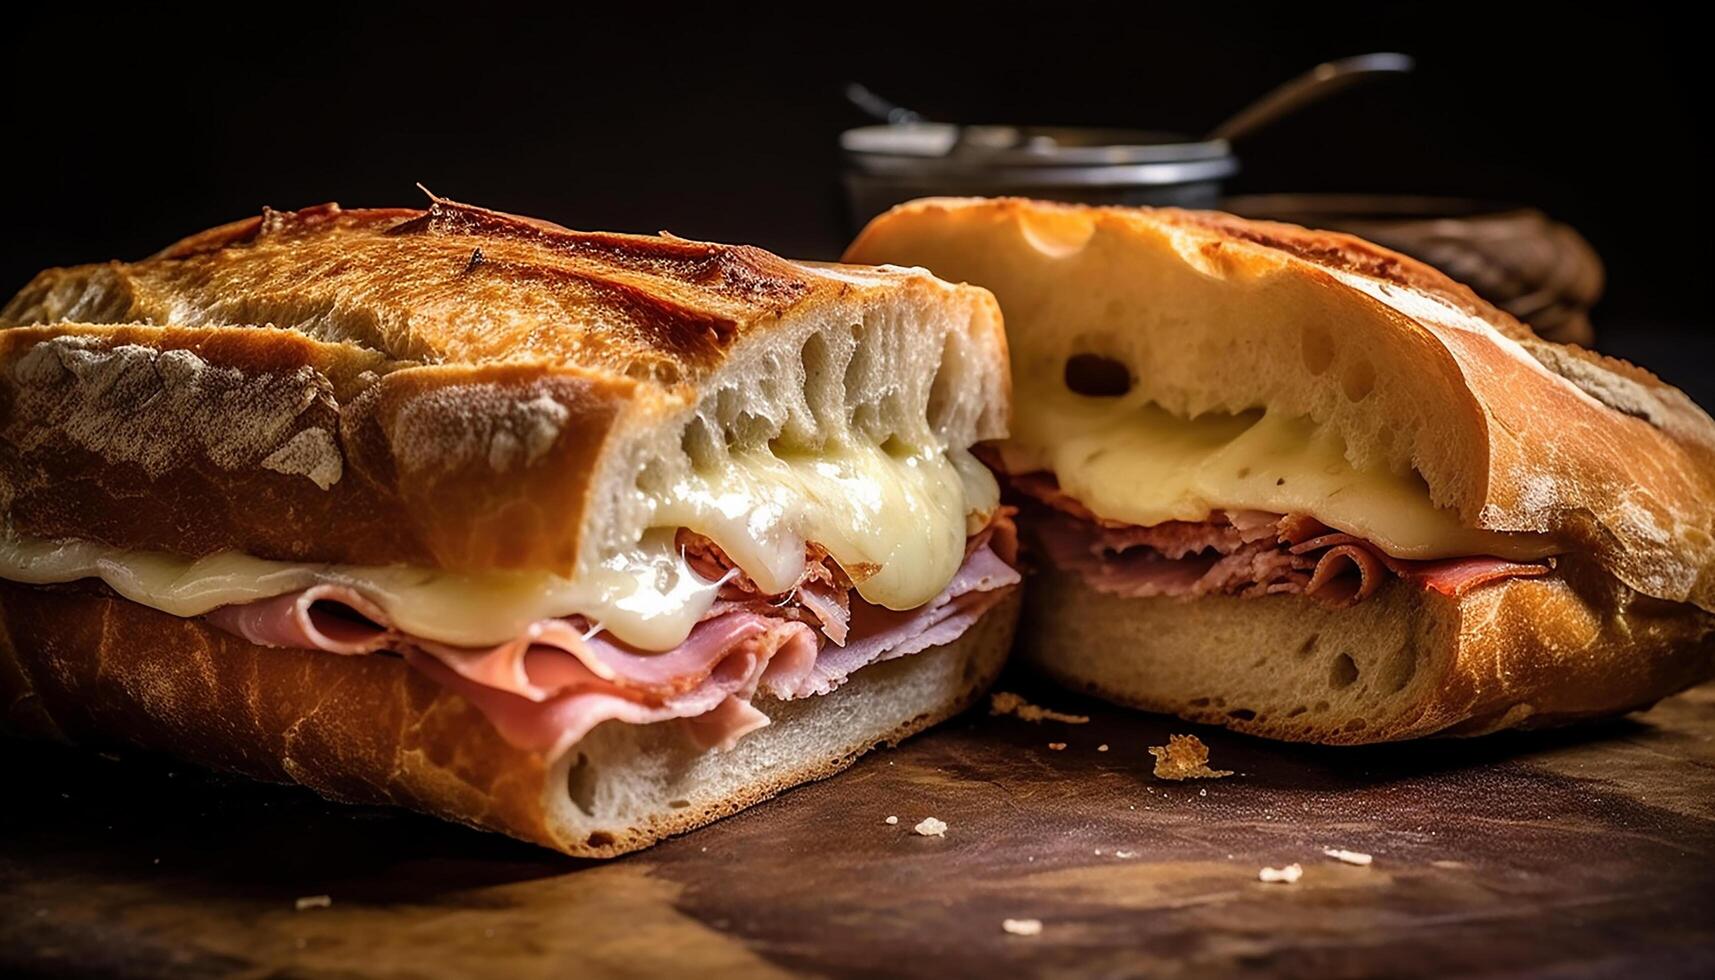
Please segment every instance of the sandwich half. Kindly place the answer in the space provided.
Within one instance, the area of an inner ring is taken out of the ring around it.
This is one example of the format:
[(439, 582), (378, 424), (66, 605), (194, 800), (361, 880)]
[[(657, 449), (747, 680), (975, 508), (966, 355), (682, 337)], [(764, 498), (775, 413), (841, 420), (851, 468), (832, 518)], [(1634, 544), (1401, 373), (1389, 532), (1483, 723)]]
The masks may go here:
[(129, 743), (269, 779), (295, 781), (339, 800), (397, 803), (588, 857), (621, 854), (842, 768), (870, 747), (910, 735), (968, 705), (1001, 668), (1017, 609), (1013, 528), (991, 473), (966, 451), (976, 441), (1004, 436), (1010, 399), (1004, 334), (992, 295), (923, 274), (792, 263), (757, 249), (658, 237), (587, 233), (436, 199), (427, 210), (274, 210), (185, 239), (146, 261), (46, 270), (0, 313), (0, 719), (9, 730), (58, 738)]
[(1027, 599), (1020, 653), (1058, 680), (1123, 703), (1276, 738), (1345, 744), (1550, 725), (1643, 707), (1715, 673), (1715, 423), (1679, 391), (1626, 363), (1541, 338), (1430, 267), (1354, 238), (1211, 213), (1067, 206), (1018, 200), (914, 201), (874, 220), (847, 252), (847, 261), (917, 266), (994, 291), (1006, 317), (1018, 406), (1012, 434), (988, 456), (1024, 507), (1019, 520), (1038, 569)]

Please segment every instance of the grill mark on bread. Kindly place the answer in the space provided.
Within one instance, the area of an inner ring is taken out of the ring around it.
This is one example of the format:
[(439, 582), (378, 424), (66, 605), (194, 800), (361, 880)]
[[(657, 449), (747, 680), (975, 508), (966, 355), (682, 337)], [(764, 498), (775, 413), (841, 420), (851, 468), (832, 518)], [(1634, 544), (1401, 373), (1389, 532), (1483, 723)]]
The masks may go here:
[[(694, 379), (716, 365), (749, 325), (782, 315), (812, 294), (815, 284), (798, 266), (755, 247), (696, 242), (674, 237), (584, 232), (436, 198), (427, 209), (343, 209), (333, 202), (293, 211), (264, 210), (262, 215), (190, 236), (142, 262), (52, 270), (40, 276), (5, 310), (4, 322), (83, 321), (286, 327), (320, 339), (353, 342), (416, 363), (506, 360), (528, 353), (566, 362), (595, 355), (622, 374), (670, 383)], [(541, 321), (524, 350), (498, 343), (508, 315), (527, 315)], [(453, 274), (441, 282), (422, 275), (441, 255)], [(238, 267), (229, 259), (244, 252), (247, 261)], [(433, 303), (412, 302), (427, 293)], [(417, 243), (389, 247), (388, 240)]]
[(809, 286), (789, 263), (756, 247), (697, 242), (666, 234), (654, 237), (598, 232), (577, 232), (548, 222), (498, 212), (437, 198), (420, 216), (391, 228), (390, 235), (431, 234), (518, 240), (535, 244), (567, 257), (596, 261), (634, 272), (695, 285), (726, 297), (759, 304), (779, 303), (781, 310), (804, 295)]

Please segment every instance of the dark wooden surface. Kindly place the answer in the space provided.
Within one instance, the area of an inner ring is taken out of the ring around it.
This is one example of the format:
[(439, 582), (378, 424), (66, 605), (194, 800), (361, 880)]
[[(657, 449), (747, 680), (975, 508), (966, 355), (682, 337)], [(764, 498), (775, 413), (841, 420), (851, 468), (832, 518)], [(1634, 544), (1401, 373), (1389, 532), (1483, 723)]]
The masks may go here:
[[(1715, 688), (1675, 698), (1638, 717), (1568, 731), (1352, 750), (1283, 746), (1108, 708), (1009, 677), (1002, 684), (1046, 705), (1092, 713), (1091, 725), (1033, 724), (974, 713), (896, 750), (875, 752), (842, 776), (801, 789), (702, 831), (613, 863), (584, 863), (406, 813), (326, 805), (303, 791), (212, 776), (151, 758), (110, 758), (49, 746), (0, 741), (6, 788), (0, 814), (0, 974), (502, 976), (856, 974), (935, 977), (974, 975), (1369, 975), (1712, 976), (1715, 960)], [(1196, 729), (1231, 779), (1173, 784), (1153, 780), (1145, 747)], [(1298, 861), (1305, 873), (1295, 886), (1260, 884), (1257, 869)], [(1352, 867), (1323, 857), (1324, 846), (1373, 853), (1373, 867)], [(949, 824), (944, 840), (917, 836), (909, 828), (931, 814)], [(1040, 936), (1005, 935), (1006, 917), (1041, 919)], [(297, 897), (329, 894), (331, 907), (296, 911)]]

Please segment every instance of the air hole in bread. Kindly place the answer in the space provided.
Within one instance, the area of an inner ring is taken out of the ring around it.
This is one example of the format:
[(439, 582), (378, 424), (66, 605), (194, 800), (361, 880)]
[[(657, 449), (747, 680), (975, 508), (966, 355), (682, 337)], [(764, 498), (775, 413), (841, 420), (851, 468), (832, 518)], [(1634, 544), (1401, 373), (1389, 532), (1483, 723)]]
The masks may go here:
[(690, 802), (685, 799), (674, 799), (667, 802), (668, 807), (674, 809), (683, 809), (690, 807)]
[(1032, 246), (1045, 255), (1056, 258), (1065, 258), (1076, 254), (1084, 249), (1093, 235), (1096, 227), (1094, 219), (1088, 215), (1073, 211), (1055, 211), (1044, 210), (1019, 216), (1020, 233)]
[(872, 403), (865, 403), (853, 407), (848, 424), (851, 431), (873, 437), (882, 427), (881, 422), (881, 409), (879, 405)]
[(646, 493), (657, 493), (665, 490), (670, 485), (669, 468), (667, 461), (657, 457), (651, 460), (644, 465), (635, 482), (636, 487)]
[(1359, 676), (1359, 670), (1353, 658), (1347, 653), (1342, 652), (1333, 658), (1330, 666), (1329, 687), (1333, 690), (1341, 690), (1356, 682)]
[(1391, 450), (1396, 436), (1396, 431), (1392, 425), (1387, 423), (1382, 423), (1377, 428), (1373, 438), (1378, 451), (1384, 454)]
[(1360, 718), (1355, 718), (1350, 720), (1344, 725), (1342, 730), (1348, 732), (1355, 732), (1363, 730), (1367, 727), (1367, 720)]
[(1358, 359), (1347, 364), (1341, 372), (1341, 383), (1344, 394), (1352, 402), (1360, 402), (1370, 394), (1375, 385), (1375, 368), (1368, 360)]
[(592, 848), (604, 848), (612, 845), (614, 841), (613, 834), (603, 831), (596, 831), (589, 834), (586, 838), (586, 845)]
[(1091, 397), (1116, 397), (1126, 395), (1133, 387), (1133, 379), (1129, 367), (1121, 361), (1098, 354), (1080, 353), (1068, 358), (1064, 367), (1063, 376), (1066, 387), (1075, 393)]
[(1300, 658), (1306, 658), (1313, 654), (1319, 642), (1319, 634), (1313, 632), (1303, 641), (1296, 652), (1296, 655)]
[(1226, 702), (1224, 698), (1216, 696), (1213, 700), (1214, 706), (1218, 708), (1226, 708)]
[(872, 390), (871, 377), (875, 372), (875, 352), (873, 347), (866, 343), (866, 327), (860, 323), (851, 326), (852, 354), (843, 374), (843, 388), (847, 398), (853, 426), (858, 431), (868, 433), (877, 416), (877, 409), (873, 402), (866, 401), (855, 405), (849, 403), (853, 393)]
[(1291, 709), (1286, 715), (1287, 718), (1295, 718), (1308, 712), (1309, 708), (1303, 705), (1299, 705)]
[(729, 443), (745, 447), (757, 447), (768, 443), (778, 432), (777, 428), (767, 419), (746, 411), (741, 411), (728, 423)]
[(1381, 686), (1386, 693), (1397, 693), (1407, 686), (1415, 674), (1417, 667), (1416, 651), (1408, 642), (1392, 652), (1379, 668)]
[(1232, 710), (1227, 712), (1228, 717), (1236, 720), (1247, 721), (1252, 721), (1256, 719), (1257, 715), (1254, 710), (1241, 708)]
[(1192, 699), (1187, 703), (1191, 706), (1200, 708), (1209, 706), (1212, 700), (1206, 696)]
[(1304, 366), (1312, 375), (1319, 375), (1327, 371), (1332, 364), (1335, 354), (1334, 343), (1326, 327), (1308, 326), (1301, 331), (1301, 354)]
[(800, 351), (806, 401), (821, 425), (834, 424), (838, 419), (829, 415), (831, 411), (844, 404), (845, 394), (843, 390), (829, 390), (843, 383), (835, 363), (829, 340), (823, 333), (815, 333), (808, 337)]
[(691, 461), (693, 467), (701, 469), (713, 465), (720, 457), (725, 449), (706, 419), (699, 416), (691, 420), (681, 435), (681, 448)]
[(932, 430), (944, 434), (948, 427), (948, 411), (955, 405), (964, 380), (959, 375), (958, 367), (963, 363), (962, 353), (959, 349), (962, 334), (950, 330), (944, 342), (939, 363), (931, 385), (927, 408), (927, 417)]
[(1330, 703), (1327, 701), (1319, 701), (1314, 704), (1312, 710), (1318, 713), (1322, 713), (1328, 711), (1330, 707)]
[(568, 770), (567, 783), (568, 795), (575, 806), (586, 815), (594, 816), (594, 801), (597, 779), (594, 765), (590, 761), (587, 755), (579, 753)]

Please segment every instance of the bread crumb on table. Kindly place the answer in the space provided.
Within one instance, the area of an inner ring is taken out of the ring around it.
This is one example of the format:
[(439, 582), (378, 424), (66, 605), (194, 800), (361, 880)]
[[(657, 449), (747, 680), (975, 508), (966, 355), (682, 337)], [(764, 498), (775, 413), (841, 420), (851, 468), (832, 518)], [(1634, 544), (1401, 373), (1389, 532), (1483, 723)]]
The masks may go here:
[(926, 836), (944, 837), (948, 826), (945, 822), (931, 816), (925, 818), (912, 829), (919, 835)]
[(991, 697), (991, 716), (1013, 715), (1028, 722), (1055, 721), (1071, 724), (1084, 724), (1089, 722), (1089, 717), (1058, 712), (1031, 704), (1018, 694), (1010, 692), (995, 692)]
[(330, 907), (332, 903), (329, 895), (324, 894), (300, 897), (295, 900), (294, 906), (296, 911), (302, 911)]
[(1105, 743), (1098, 745), (1097, 750), (1099, 752), (1109, 752), (1109, 745)]
[(1337, 861), (1357, 866), (1370, 866), (1374, 860), (1371, 854), (1336, 848), (1327, 848), (1322, 852), (1327, 856)]
[(1047, 747), (1053, 751), (1062, 751), (1067, 747), (1067, 743), (1063, 742), (1048, 742)]
[(1300, 864), (1292, 863), (1280, 868), (1264, 867), (1258, 873), (1258, 878), (1261, 882), (1268, 883), (1293, 884), (1301, 878), (1303, 870)]
[(1039, 919), (1016, 919), (1008, 918), (1003, 920), (1002, 927), (1006, 933), (1019, 936), (1036, 936), (1041, 934), (1043, 926)]
[(884, 822), (889, 825), (897, 825), (899, 822), (899, 818), (895, 815), (890, 815), (885, 818)]
[(1233, 775), (1231, 770), (1215, 770), (1208, 767), (1209, 749), (1194, 735), (1170, 735), (1167, 746), (1149, 746), (1148, 751), (1155, 759), (1153, 774), (1159, 779), (1175, 781), (1200, 778), (1220, 778)]

